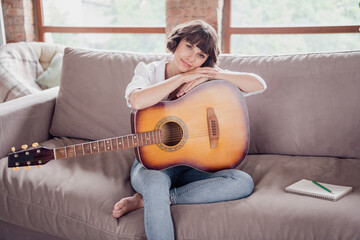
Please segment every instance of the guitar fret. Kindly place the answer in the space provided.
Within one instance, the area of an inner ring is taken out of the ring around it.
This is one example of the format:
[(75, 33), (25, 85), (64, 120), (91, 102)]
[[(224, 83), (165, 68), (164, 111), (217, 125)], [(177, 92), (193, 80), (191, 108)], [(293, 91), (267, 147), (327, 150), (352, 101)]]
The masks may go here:
[(112, 148), (113, 150), (117, 150), (118, 149), (117, 145), (116, 140), (114, 137), (113, 139), (111, 139)]
[(101, 152), (105, 152), (105, 145), (104, 141), (99, 141), (99, 151)]
[[(119, 144), (117, 144), (119, 149), (123, 149), (123, 145), (121, 140), (119, 143), (119, 138), (117, 138), (117, 142)], [(120, 139), (122, 140), (122, 136)]]
[(83, 150), (82, 145), (78, 145), (80, 144), (76, 145), (75, 146), (75, 150), (76, 156), (82, 156), (83, 154)]
[(106, 151), (112, 151), (111, 146), (109, 139), (105, 140)]
[(91, 145), (91, 149), (92, 153), (95, 153), (99, 152), (98, 143), (96, 142), (92, 142)]
[(160, 139), (159, 143), (162, 143), (162, 139), (161, 130), (158, 131), (159, 135), (159, 139)]
[(154, 136), (154, 132), (151, 132), (152, 137), (153, 141), (152, 144), (156, 143), (155, 140)]
[[(147, 134), (148, 135), (149, 135), (148, 137), (147, 135), (147, 143), (148, 144), (150, 145), (151, 144), (150, 138), (150, 133), (148, 131)], [(148, 143), (148, 140), (150, 142), (150, 143)]]
[(75, 155), (74, 150), (74, 146), (67, 146), (66, 149), (66, 157), (69, 158), (76, 156)]
[(128, 137), (127, 135), (125, 139), (125, 136), (123, 140), (124, 144), (125, 145), (123, 145), (125, 150), (126, 149), (127, 149), (129, 145), (128, 142)]
[(84, 143), (83, 145), (84, 151), (84, 155), (90, 155), (92, 153), (90, 145), (90, 143)]
[(66, 148), (56, 148), (55, 151), (56, 159), (61, 159), (66, 158), (65, 149)]

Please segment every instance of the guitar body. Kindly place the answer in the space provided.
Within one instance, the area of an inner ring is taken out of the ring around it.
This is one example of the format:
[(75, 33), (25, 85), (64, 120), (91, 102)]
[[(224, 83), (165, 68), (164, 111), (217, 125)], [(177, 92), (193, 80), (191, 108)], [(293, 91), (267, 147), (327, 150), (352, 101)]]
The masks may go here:
[(249, 142), (249, 124), (246, 106), (244, 99), (241, 92), (236, 86), (225, 81), (215, 80), (204, 83), (198, 86), (182, 97), (173, 101), (163, 101), (151, 107), (132, 112), (132, 127), (133, 133), (139, 133), (157, 130), (161, 130), (162, 143), (134, 148), (138, 160), (147, 168), (160, 170), (179, 165), (186, 165), (204, 171), (212, 172), (224, 169), (234, 168), (240, 164), (247, 154)]

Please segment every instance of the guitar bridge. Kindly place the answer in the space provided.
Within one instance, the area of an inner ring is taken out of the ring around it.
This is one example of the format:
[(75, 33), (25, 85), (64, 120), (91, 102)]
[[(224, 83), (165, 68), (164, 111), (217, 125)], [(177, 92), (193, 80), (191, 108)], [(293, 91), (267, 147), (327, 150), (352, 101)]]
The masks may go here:
[(218, 144), (219, 134), (219, 127), (217, 118), (213, 108), (207, 108), (207, 113), (208, 127), (208, 131), (210, 144), (210, 148), (216, 148)]

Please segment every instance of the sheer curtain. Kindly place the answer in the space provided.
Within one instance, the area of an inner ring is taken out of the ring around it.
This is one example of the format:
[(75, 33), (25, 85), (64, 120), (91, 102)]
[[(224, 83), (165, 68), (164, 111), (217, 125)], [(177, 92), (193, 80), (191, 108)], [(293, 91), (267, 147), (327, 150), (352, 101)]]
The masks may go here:
[(4, 20), (3, 16), (2, 7), (1, 0), (0, 3), (0, 46), (6, 44), (5, 32), (4, 25)]

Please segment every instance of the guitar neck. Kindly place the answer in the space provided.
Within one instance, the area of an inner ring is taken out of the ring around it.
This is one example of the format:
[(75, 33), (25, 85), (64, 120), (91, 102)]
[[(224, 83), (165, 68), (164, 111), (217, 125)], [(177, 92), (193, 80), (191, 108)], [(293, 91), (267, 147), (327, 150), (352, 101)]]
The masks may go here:
[(70, 158), (78, 156), (90, 155), (98, 153), (105, 152), (121, 150), (131, 148), (139, 147), (149, 145), (158, 144), (162, 142), (162, 137), (161, 130), (154, 131), (128, 135), (124, 136), (106, 139), (79, 144), (67, 146), (53, 149), (54, 155), (55, 160), (60, 159)]

